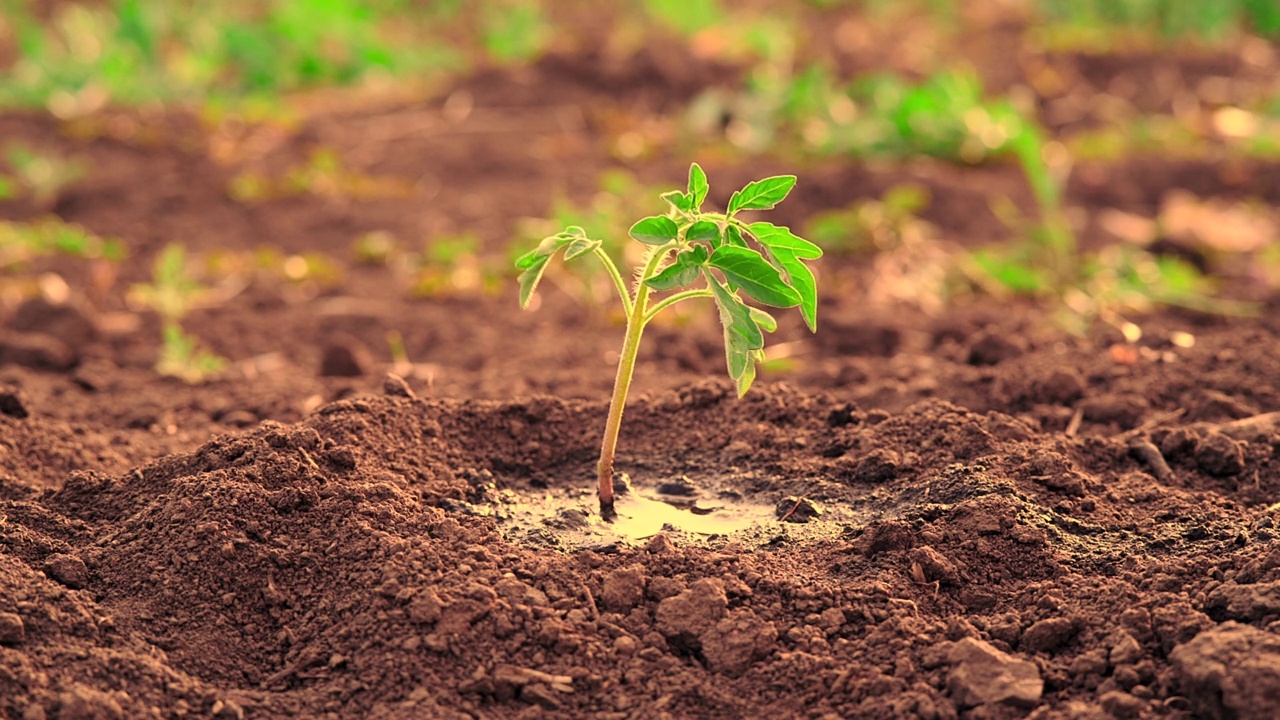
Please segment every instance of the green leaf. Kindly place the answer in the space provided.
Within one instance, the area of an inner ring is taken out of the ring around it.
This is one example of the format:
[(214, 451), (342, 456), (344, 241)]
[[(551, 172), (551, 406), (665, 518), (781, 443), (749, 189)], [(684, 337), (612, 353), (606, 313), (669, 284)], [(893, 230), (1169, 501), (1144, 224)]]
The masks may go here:
[(705, 268), (703, 273), (707, 279), (718, 307), (723, 328), (728, 374), (736, 383), (739, 396), (745, 394), (755, 377), (755, 366), (756, 352), (763, 348), (765, 338), (751, 313), (751, 309), (732, 293)]
[(693, 211), (694, 207), (691, 196), (677, 190), (673, 190), (662, 194), (660, 197), (674, 208), (682, 212), (687, 213)]
[(732, 224), (726, 227), (725, 236), (725, 242), (731, 246), (743, 248), (747, 248), (748, 246), (739, 227)]
[(801, 304), (802, 296), (786, 283), (776, 268), (759, 253), (754, 250), (725, 245), (717, 249), (710, 257), (709, 264), (723, 272), (727, 280), (744, 290), (748, 295), (765, 304), (780, 307), (791, 307)]
[(799, 259), (788, 251), (782, 250), (778, 250), (771, 252), (774, 258), (787, 274), (791, 286), (798, 294), (800, 298), (800, 311), (811, 332), (816, 332), (817, 324), (816, 318), (817, 310), (817, 289), (816, 280), (811, 270)]
[(732, 194), (727, 211), (731, 215), (741, 210), (765, 210), (772, 209), (788, 195), (796, 183), (796, 177), (792, 175), (770, 177), (748, 183), (744, 188)]
[(564, 258), (567, 262), (594, 250), (602, 246), (602, 241), (585, 238), (579, 238), (571, 242), (564, 251)]
[(771, 314), (763, 310), (754, 307), (748, 306), (748, 309), (752, 318), (762, 331), (771, 333), (776, 331), (777, 327), (777, 321)]
[(751, 234), (759, 243), (772, 251), (784, 250), (801, 259), (816, 259), (822, 256), (823, 252), (819, 246), (794, 234), (788, 228), (765, 222), (755, 222), (748, 226)]
[(748, 391), (756, 378), (756, 364), (759, 360), (759, 351), (753, 351), (746, 354), (745, 363), (742, 371), (735, 380), (737, 394), (739, 398), (743, 397)]
[(708, 256), (705, 247), (698, 246), (691, 250), (683, 252), (676, 256), (675, 261), (653, 277), (646, 281), (646, 285), (658, 291), (670, 290), (686, 286), (695, 281), (699, 275), (700, 268), (706, 263)]
[(585, 238), (585, 233), (580, 227), (572, 226), (564, 231), (545, 238), (532, 250), (520, 256), (515, 263), (516, 267), (523, 270), (530, 269), (538, 258), (548, 258), (561, 248), (578, 238)]
[(629, 233), (632, 238), (640, 242), (651, 245), (663, 245), (675, 239), (679, 233), (679, 228), (671, 218), (664, 216), (652, 216), (641, 220), (631, 227)]
[(691, 201), (692, 210), (699, 210), (708, 193), (709, 187), (706, 174), (696, 162), (691, 164), (689, 172), (688, 183), (688, 190), (687, 194)]
[(685, 238), (688, 242), (707, 241), (717, 244), (720, 237), (720, 228), (718, 224), (712, 221), (706, 220), (700, 220), (690, 225), (686, 231)]
[(530, 265), (524, 269), (518, 278), (520, 289), (520, 306), (522, 310), (526, 308), (533, 293), (536, 289), (553, 254), (536, 255)]
[(514, 264), (523, 271), (518, 278), (520, 289), (520, 305), (522, 309), (526, 308), (550, 261), (559, 250), (564, 249), (564, 260), (572, 260), (601, 247), (602, 241), (589, 238), (581, 226), (569, 226), (563, 231), (543, 239), (536, 248), (520, 256)]

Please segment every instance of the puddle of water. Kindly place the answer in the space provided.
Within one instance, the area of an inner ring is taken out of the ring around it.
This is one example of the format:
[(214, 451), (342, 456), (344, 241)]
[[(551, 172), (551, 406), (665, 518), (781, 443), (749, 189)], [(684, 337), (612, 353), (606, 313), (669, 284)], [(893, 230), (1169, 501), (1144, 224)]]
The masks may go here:
[(566, 551), (642, 546), (659, 533), (667, 533), (677, 544), (706, 546), (735, 541), (751, 548), (780, 540), (830, 536), (839, 532), (841, 524), (820, 518), (807, 523), (779, 522), (776, 506), (743, 498), (728, 482), (721, 491), (700, 487), (685, 479), (651, 488), (633, 487), (615, 498), (616, 519), (609, 523), (599, 517), (597, 496), (587, 488), (559, 489), (521, 493), (510, 490), (489, 490), (481, 502), (464, 504), (465, 511), (495, 519), (498, 529), (507, 540), (527, 546), (550, 547)]
[(609, 526), (615, 535), (633, 541), (643, 541), (663, 531), (680, 532), (704, 536), (726, 535), (770, 523), (776, 524), (774, 508), (762, 505), (723, 502), (718, 505), (692, 502), (665, 501), (661, 499), (651, 499), (634, 491), (618, 497), (615, 506), (617, 517)]

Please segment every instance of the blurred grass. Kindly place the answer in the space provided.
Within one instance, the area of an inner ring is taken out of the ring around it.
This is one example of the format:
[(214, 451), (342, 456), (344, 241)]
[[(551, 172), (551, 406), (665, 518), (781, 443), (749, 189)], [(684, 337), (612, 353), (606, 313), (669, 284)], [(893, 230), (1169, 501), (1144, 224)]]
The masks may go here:
[[(0, 53), (0, 107), (48, 107), (61, 114), (85, 113), (106, 104), (201, 101), (213, 97), (262, 96), (321, 86), (345, 85), (384, 78), (417, 79), (457, 74), (479, 62), (520, 65), (539, 57), (579, 19), (581, 7), (571, 0), (251, 0), (247, 2), (142, 0), (107, 0), (97, 3), (0, 0), (0, 47), (10, 43), (17, 53)], [(698, 41), (745, 48), (771, 63), (767, 46), (806, 45), (806, 28), (792, 20), (805, 12), (811, 18), (832, 12), (862, 12), (870, 23), (890, 23), (905, 13), (922, 14), (950, 28), (966, 7), (955, 0), (873, 1), (797, 0), (764, 8), (749, 3), (714, 0), (626, 0), (606, 6), (612, 16), (641, 21), (642, 33), (669, 32)], [(1090, 44), (1119, 32), (1140, 31), (1166, 38), (1193, 36), (1219, 42), (1245, 31), (1280, 37), (1280, 3), (1275, 0), (1025, 0), (1007, 6), (1010, 18), (1029, 18), (1031, 27)]]

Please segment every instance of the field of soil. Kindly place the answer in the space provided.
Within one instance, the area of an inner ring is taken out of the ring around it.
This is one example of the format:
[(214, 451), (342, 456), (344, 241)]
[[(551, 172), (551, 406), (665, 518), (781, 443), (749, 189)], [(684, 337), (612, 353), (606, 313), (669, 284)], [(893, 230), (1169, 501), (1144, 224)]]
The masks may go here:
[[(715, 313), (697, 313), (652, 327), (645, 339), (616, 463), (638, 492), (702, 512), (723, 505), (761, 518), (745, 531), (617, 531), (595, 519), (594, 466), (623, 330), (617, 312), (574, 299), (570, 281), (544, 283), (536, 309), (520, 312), (515, 283), (415, 297), (387, 265), (356, 262), (351, 242), (374, 230), (410, 240), (473, 233), (498, 259), (523, 219), (543, 217), (554, 198), (590, 199), (602, 171), (625, 166), (646, 184), (676, 188), (692, 159), (706, 167), (716, 205), (748, 179), (794, 171), (800, 183), (776, 216), (791, 225), (909, 181), (930, 189), (924, 216), (948, 243), (969, 248), (1009, 237), (987, 203), (996, 195), (1033, 207), (1018, 167), (917, 161), (896, 166), (831, 158), (796, 163), (661, 146), (639, 161), (617, 159), (616, 123), (672, 112), (708, 86), (735, 81), (732, 69), (657, 50), (620, 60), (584, 52), (555, 54), (526, 69), (480, 71), (421, 103), (328, 103), (320, 96), (293, 123), (215, 123), (181, 110), (113, 110), (72, 122), (20, 111), (0, 114), (0, 137), (76, 158), (89, 170), (46, 208), (26, 198), (0, 202), (0, 220), (61, 219), (126, 242), (130, 255), (118, 265), (72, 258), (39, 260), (26, 274), (59, 273), (71, 291), (7, 297), (0, 320), (0, 718), (19, 720), (390, 718), (862, 718), (1087, 720), (1094, 718), (1277, 719), (1280, 703), (1280, 293), (1233, 281), (1231, 295), (1261, 303), (1257, 317), (1235, 318), (1168, 308), (1135, 319), (1144, 335), (1134, 344), (1108, 325), (1071, 335), (1041, 305), (974, 294), (933, 310), (886, 297), (882, 267), (863, 255), (822, 258), (818, 333), (788, 316), (776, 336), (790, 354), (740, 400), (727, 377)], [(184, 325), (229, 365), (220, 376), (195, 386), (155, 374), (161, 323), (125, 301), (129, 285), (148, 280), (156, 253), (173, 240), (198, 256), (260, 248), (327, 255), (337, 266), (333, 278), (298, 282), (258, 272)], [(1280, 203), (1280, 161), (1153, 155), (1077, 166), (1066, 203), (1096, 219), (1106, 209), (1153, 217), (1170, 193)], [(1280, 60), (1248, 71), (1228, 53), (1135, 56), (1118, 65), (1069, 54), (1050, 58), (1094, 90), (1150, 77), (1277, 73)], [(324, 147), (385, 192), (307, 190), (245, 200), (229, 190), (243, 173), (280, 178)], [(1019, 81), (996, 55), (989, 59), (992, 87)], [(1087, 248), (1116, 241), (1092, 221), (1081, 226)], [(391, 357), (388, 332), (403, 337), (404, 357)]]

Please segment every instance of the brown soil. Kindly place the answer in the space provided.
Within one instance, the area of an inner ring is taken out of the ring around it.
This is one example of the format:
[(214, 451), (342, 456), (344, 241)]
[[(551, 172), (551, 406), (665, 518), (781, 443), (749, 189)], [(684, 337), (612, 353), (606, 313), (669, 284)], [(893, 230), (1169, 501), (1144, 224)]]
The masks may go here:
[[(709, 505), (744, 502), (776, 510), (746, 533), (606, 538), (589, 533), (590, 485), (620, 329), (607, 310), (585, 308), (550, 283), (536, 312), (519, 314), (511, 285), (499, 293), (413, 299), (382, 267), (354, 264), (348, 248), (359, 233), (381, 229), (409, 239), (471, 231), (499, 251), (521, 218), (541, 216), (556, 192), (584, 198), (612, 159), (608, 108), (644, 116), (724, 78), (673, 73), (655, 56), (615, 71), (595, 58), (559, 58), (527, 71), (485, 73), (464, 83), (475, 110), (452, 126), (440, 99), (376, 112), (323, 111), (293, 127), (203, 128), (188, 116), (127, 114), (70, 126), (29, 114), (0, 116), (0, 136), (81, 157), (92, 170), (51, 208), (59, 217), (128, 241), (132, 255), (99, 291), (100, 268), (60, 259), (30, 269), (60, 271), (77, 290), (66, 306), (31, 299), (4, 309), (0, 354), (0, 716), (6, 718), (915, 718), (1275, 718), (1280, 678), (1280, 421), (1280, 302), (1260, 318), (1235, 321), (1170, 309), (1143, 319), (1144, 341), (1127, 347), (1109, 330), (1071, 337), (1037, 307), (974, 300), (935, 314), (874, 302), (872, 267), (852, 257), (826, 257), (821, 332), (810, 338), (792, 321), (778, 335), (794, 349), (790, 368), (769, 374), (739, 401), (723, 374), (714, 317), (655, 327), (646, 341), (618, 462), (640, 491), (694, 491)], [(336, 284), (290, 284), (267, 276), (191, 318), (189, 329), (233, 364), (222, 378), (194, 387), (154, 375), (158, 321), (127, 309), (121, 288), (146, 278), (156, 250), (173, 239), (200, 253), (263, 246), (333, 255), (343, 272)], [(933, 191), (928, 216), (948, 242), (973, 246), (1005, 237), (985, 201), (1004, 193), (1030, 205), (1014, 168), (960, 169), (929, 163), (885, 170), (827, 160), (804, 169), (787, 222), (914, 180)], [(1278, 166), (1251, 160), (1226, 180), (1205, 165), (1150, 159), (1105, 167), (1107, 181), (1073, 182), (1072, 205), (1151, 212), (1168, 190), (1275, 199)], [(315, 193), (240, 203), (226, 191), (237, 172), (279, 173), (330, 147), (359, 173), (408, 181), (404, 193), (363, 199)], [(732, 184), (786, 166), (711, 159), (705, 163), (720, 200)], [(686, 159), (661, 156), (632, 168), (648, 182), (678, 182)], [(385, 380), (390, 330), (406, 339), (408, 384)], [(540, 528), (514, 521), (551, 498), (561, 506)], [(16, 201), (0, 205), (3, 218), (33, 218), (44, 210)], [(1194, 347), (1171, 342), (1174, 331), (1193, 334)]]

